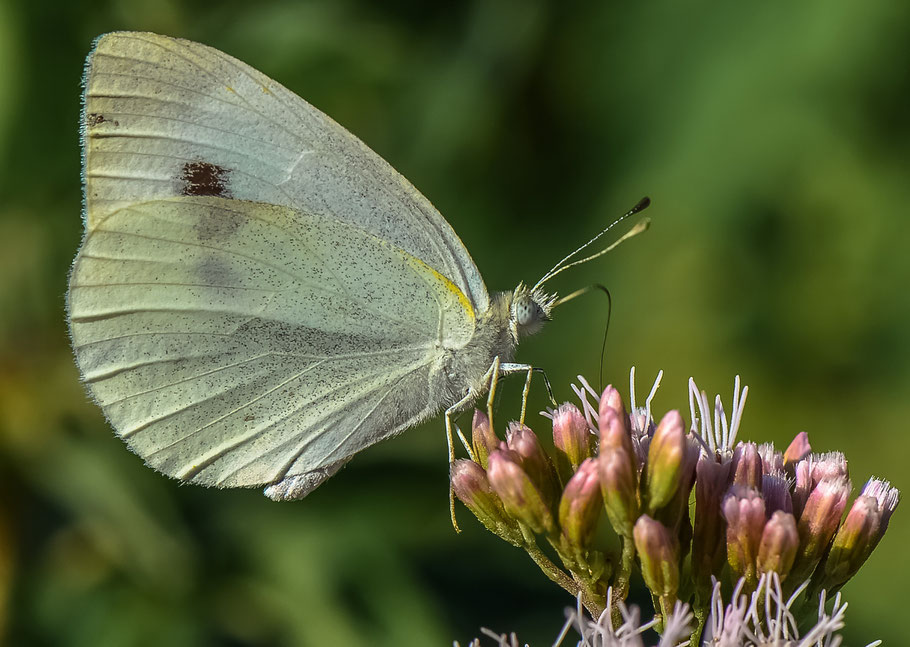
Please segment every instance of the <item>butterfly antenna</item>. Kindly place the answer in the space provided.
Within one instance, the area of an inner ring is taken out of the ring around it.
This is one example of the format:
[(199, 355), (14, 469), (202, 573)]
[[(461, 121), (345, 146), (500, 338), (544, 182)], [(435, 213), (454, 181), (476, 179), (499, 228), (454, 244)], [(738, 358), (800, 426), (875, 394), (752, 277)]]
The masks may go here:
[(554, 308), (596, 289), (602, 291), (606, 296), (608, 300), (608, 310), (606, 324), (604, 332), (601, 352), (600, 357), (599, 386), (602, 393), (603, 389), (603, 377), (605, 362), (605, 355), (608, 332), (612, 314), (612, 296), (608, 288), (599, 284), (595, 284), (590, 286), (584, 287), (554, 301), (551, 307)]
[(603, 383), (604, 379), (605, 355), (609, 328), (612, 316), (612, 296), (609, 290), (605, 286), (597, 285), (596, 287), (601, 290), (606, 294), (608, 301), (608, 312), (604, 332), (600, 357), (599, 380), (598, 391), (602, 393), (604, 389)]
[[(650, 205), (650, 198), (644, 197), (631, 209), (601, 231), (594, 237), (562, 259), (536, 283), (531, 292), (535, 291), (547, 281), (568, 268), (593, 260), (610, 251), (626, 240), (646, 230), (650, 224), (650, 220), (646, 219), (639, 222), (628, 232), (604, 249), (590, 256), (572, 262), (568, 262), (575, 256), (594, 243), (616, 226), (628, 218), (640, 213)], [(566, 298), (559, 302), (565, 302)]]

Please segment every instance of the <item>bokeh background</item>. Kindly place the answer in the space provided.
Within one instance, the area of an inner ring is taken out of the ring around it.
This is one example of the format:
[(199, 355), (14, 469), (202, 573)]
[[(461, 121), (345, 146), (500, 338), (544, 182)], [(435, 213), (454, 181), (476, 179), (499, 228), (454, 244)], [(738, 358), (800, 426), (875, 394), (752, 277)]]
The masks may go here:
[[(599, 261), (566, 273), (553, 286), (564, 292), (598, 281), (609, 286), (615, 299), (603, 375), (624, 386), (635, 364), (642, 392), (661, 368), (666, 371), (656, 408), (686, 407), (686, 378), (729, 401), (735, 374), (752, 388), (741, 433), (754, 440), (787, 443), (798, 431), (808, 430), (814, 449), (846, 451), (857, 489), (872, 474), (908, 488), (910, 371), (910, 4), (888, 0), (638, 3), (524, 0), (445, 2), (342, 0), (241, 2), (0, 0), (0, 637), (9, 645), (444, 645), (476, 636), (481, 625), (517, 634), (534, 645), (550, 645), (572, 600), (543, 577), (523, 554), (487, 534), (463, 508), (461, 536), (449, 527), (444, 429), (439, 420), (366, 452), (304, 502), (275, 505), (254, 491), (212, 491), (178, 484), (152, 472), (122, 446), (84, 394), (72, 361), (63, 311), (67, 272), (81, 237), (78, 120), (81, 71), (93, 37), (111, 29), (149, 30), (206, 42), (257, 67), (332, 115), (408, 176), (452, 222), (493, 290), (536, 279), (556, 261), (646, 194), (652, 197), (652, 230)], [(850, 603), (845, 644), (905, 643), (909, 513), (900, 507), (882, 544), (844, 593)], [(518, 358), (546, 368), (560, 400), (572, 399), (568, 384), (580, 372), (596, 383), (607, 307), (594, 295), (566, 305), (544, 333), (522, 345)], [(518, 398), (520, 379), (503, 392), (502, 421)], [(535, 411), (547, 404), (540, 387), (533, 392)]]

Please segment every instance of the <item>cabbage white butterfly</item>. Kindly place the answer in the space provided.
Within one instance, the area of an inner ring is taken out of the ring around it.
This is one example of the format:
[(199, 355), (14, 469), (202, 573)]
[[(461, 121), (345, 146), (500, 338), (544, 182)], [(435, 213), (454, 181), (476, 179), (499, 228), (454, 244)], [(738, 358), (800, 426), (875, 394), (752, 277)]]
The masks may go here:
[(120, 437), (155, 470), (185, 481), (217, 487), (262, 487), (274, 499), (300, 499), (333, 474), (357, 452), (445, 410), (451, 450), (451, 416), (475, 401), (500, 374), (531, 371), (531, 366), (511, 363), (519, 339), (540, 329), (558, 301), (540, 289), (543, 282), (566, 267), (569, 256), (531, 289), (523, 285), (490, 297), (472, 258), (448, 223), (410, 183), (349, 132), (287, 89), (242, 62), (206, 45), (149, 33), (115, 32), (98, 37), (86, 63), (82, 125), (85, 234), (70, 275), (67, 309), (75, 357), (86, 386)]

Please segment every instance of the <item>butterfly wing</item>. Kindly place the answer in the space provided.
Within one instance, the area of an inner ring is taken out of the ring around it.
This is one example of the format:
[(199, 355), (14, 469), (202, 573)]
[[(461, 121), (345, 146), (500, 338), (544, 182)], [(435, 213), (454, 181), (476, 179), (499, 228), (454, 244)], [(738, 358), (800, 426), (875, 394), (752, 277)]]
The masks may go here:
[(334, 218), (299, 212), (285, 207), (223, 198), (193, 196), (133, 204), (92, 219), (71, 276), (68, 306), (76, 358), (89, 389), (120, 436), (154, 468), (175, 478), (224, 487), (278, 484), (279, 497), (302, 496), (356, 452), (437, 412), (442, 403), (433, 402), (434, 380), (440, 379), (441, 347), (463, 347), (474, 331), (475, 315), (467, 296), (452, 282), (396, 246)]
[(184, 195), (209, 195), (282, 205), (304, 213), (326, 216), (350, 223), (394, 245), (446, 276), (467, 296), (476, 312), (485, 312), (490, 302), (480, 274), (457, 235), (431, 204), (406, 179), (349, 132), (289, 90), (237, 59), (198, 43), (147, 33), (114, 31), (99, 38), (87, 61), (84, 101), (84, 165), (87, 223), (133, 203)]

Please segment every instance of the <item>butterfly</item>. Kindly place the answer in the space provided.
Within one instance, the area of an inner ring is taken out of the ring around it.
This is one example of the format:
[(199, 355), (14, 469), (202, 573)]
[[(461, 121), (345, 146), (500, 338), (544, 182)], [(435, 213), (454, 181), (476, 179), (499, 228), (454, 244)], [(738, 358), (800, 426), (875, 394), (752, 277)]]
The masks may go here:
[(446, 220), (405, 178), (348, 131), (280, 84), (223, 52), (195, 42), (148, 33), (114, 32), (98, 37), (86, 63), (82, 126), (85, 233), (70, 275), (67, 312), (76, 361), (86, 387), (120, 437), (155, 470), (183, 481), (218, 487), (262, 487), (273, 500), (303, 498), (365, 448), (445, 411), (451, 457), (451, 416), (472, 404), (501, 375), (532, 370), (531, 366), (512, 362), (519, 339), (540, 330), (559, 301), (542, 290), (542, 283), (570, 265), (567, 257), (532, 288), (520, 283), (514, 290), (490, 295), (471, 256)]

